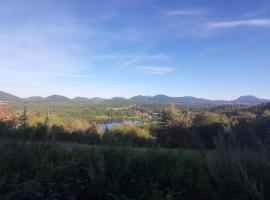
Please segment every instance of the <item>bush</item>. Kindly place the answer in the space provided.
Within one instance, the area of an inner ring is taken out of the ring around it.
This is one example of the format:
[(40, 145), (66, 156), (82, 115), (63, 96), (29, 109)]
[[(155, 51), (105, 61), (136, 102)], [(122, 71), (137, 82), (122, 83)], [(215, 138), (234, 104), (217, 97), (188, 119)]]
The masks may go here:
[(137, 127), (116, 127), (104, 133), (104, 134), (102, 138), (104, 144), (116, 145), (120, 145), (139, 146), (148, 146), (153, 144), (154, 139), (152, 135), (150, 134), (149, 130), (143, 128)]
[(231, 149), (227, 150), (204, 152), (188, 150), (143, 149), (133, 148), (118, 148), (99, 146), (90, 146), (66, 144), (53, 144), (38, 142), (0, 143), (0, 194), (7, 199), (147, 199), (167, 199), (188, 200), (199, 199), (203, 200), (214, 199), (227, 200), (270, 199), (270, 160), (268, 151), (235, 150)]

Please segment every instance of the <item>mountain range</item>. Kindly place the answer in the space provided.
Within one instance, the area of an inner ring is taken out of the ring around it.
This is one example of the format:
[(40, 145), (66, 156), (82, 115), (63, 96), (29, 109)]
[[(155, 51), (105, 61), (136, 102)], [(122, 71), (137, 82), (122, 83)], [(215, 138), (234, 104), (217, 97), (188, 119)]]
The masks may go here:
[(78, 97), (71, 99), (67, 97), (59, 95), (53, 95), (43, 98), (44, 97), (35, 96), (27, 98), (21, 98), (11, 94), (4, 92), (0, 91), (0, 101), (5, 102), (72, 102), (77, 103), (75, 102), (84, 103), (128, 103), (149, 104), (153, 103), (166, 104), (172, 104), (170, 103), (181, 105), (210, 105), (233, 104), (258, 104), (262, 103), (269, 102), (270, 100), (265, 99), (261, 99), (251, 95), (246, 96), (242, 96), (236, 99), (231, 101), (221, 100), (212, 100), (194, 97), (190, 96), (178, 97), (170, 97), (165, 95), (147, 96), (138, 95), (130, 98), (116, 97), (109, 99), (100, 98), (96, 97), (94, 98)]

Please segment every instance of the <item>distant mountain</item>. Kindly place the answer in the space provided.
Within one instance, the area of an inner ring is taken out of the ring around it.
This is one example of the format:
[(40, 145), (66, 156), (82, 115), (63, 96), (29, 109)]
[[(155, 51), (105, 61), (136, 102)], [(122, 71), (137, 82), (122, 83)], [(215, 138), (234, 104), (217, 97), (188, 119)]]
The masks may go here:
[(187, 97), (174, 97), (175, 102), (179, 104), (213, 104), (214, 102), (210, 100), (206, 99), (193, 97), (189, 96), (185, 96)]
[(173, 103), (173, 98), (168, 96), (159, 94), (160, 95), (153, 96), (151, 101), (155, 102), (156, 103)]
[(200, 98), (192, 97), (193, 96), (177, 97), (171, 97), (164, 95), (157, 95), (152, 97), (148, 96), (136, 96), (129, 99), (130, 100), (134, 102), (145, 103), (157, 103), (170, 104), (170, 103), (186, 105), (188, 104), (195, 105), (212, 105), (231, 104), (258, 104), (266, 102), (270, 101), (265, 99), (260, 99), (256, 97), (252, 96), (244, 96), (240, 97), (237, 99), (232, 101), (218, 100), (212, 100)]
[(123, 101), (128, 100), (126, 98), (122, 97), (114, 97), (109, 100), (119, 101)]
[(46, 101), (59, 101), (60, 102), (64, 101), (68, 101), (72, 100), (64, 96), (58, 95), (52, 95), (50, 96), (49, 96), (43, 99)]
[(96, 97), (92, 98), (80, 97), (76, 97), (70, 100), (73, 100), (71, 101), (82, 103), (93, 103), (95, 104), (100, 103), (107, 100), (107, 99), (100, 98)]
[(167, 104), (190, 105), (211, 105), (234, 104), (249, 104), (254, 105), (263, 103), (270, 102), (270, 100), (262, 99), (256, 97), (251, 95), (246, 96), (242, 96), (237, 99), (231, 101), (219, 100), (212, 100), (194, 97), (190, 96), (178, 97), (171, 97), (164, 95), (160, 94), (152, 97), (150, 96), (144, 96), (140, 95), (132, 97), (128, 99), (121, 97), (116, 97), (109, 99), (99, 98), (97, 97), (89, 99), (85, 97), (76, 97), (72, 99), (59, 95), (52, 95), (45, 98), (40, 97), (36, 96), (27, 98), (20, 98), (11, 94), (6, 93), (0, 91), (0, 101), (17, 101), (42, 102), (46, 101), (61, 102), (70, 102), (91, 103), (95, 104), (99, 103), (122, 104), (131, 104), (129, 103), (137, 104), (135, 103), (142, 104), (149, 104), (153, 103), (162, 104)]
[(42, 97), (38, 96), (35, 96), (27, 98), (24, 99), (25, 101), (36, 102), (44, 100)]
[(153, 97), (147, 96), (138, 95), (138, 96), (131, 97), (129, 100), (133, 102), (142, 103), (147, 103), (151, 102), (152, 98)]
[(213, 101), (205, 99), (192, 97), (187, 96), (185, 97), (171, 97), (164, 95), (157, 95), (152, 97), (148, 96), (136, 96), (129, 99), (130, 100), (134, 102), (145, 103), (155, 103), (172, 104), (170, 103), (179, 104), (213, 104)]
[(0, 91), (0, 101), (18, 101), (22, 99), (18, 97), (8, 93)]
[(129, 103), (129, 100), (125, 98), (121, 97), (114, 97), (110, 99), (106, 99), (101, 102), (107, 103), (111, 104), (109, 103), (116, 104), (124, 104)]
[(89, 99), (92, 103), (99, 103), (104, 101), (107, 99), (96, 97)]
[(240, 104), (258, 104), (268, 102), (269, 100), (264, 99), (260, 99), (254, 96), (250, 95), (246, 96), (242, 96), (237, 99), (233, 101), (231, 101), (231, 103)]
[(72, 99), (73, 101), (80, 102), (85, 102), (89, 101), (89, 99), (85, 97), (76, 97)]
[(221, 100), (213, 100), (212, 102), (217, 105), (227, 104), (231, 104), (231, 101)]

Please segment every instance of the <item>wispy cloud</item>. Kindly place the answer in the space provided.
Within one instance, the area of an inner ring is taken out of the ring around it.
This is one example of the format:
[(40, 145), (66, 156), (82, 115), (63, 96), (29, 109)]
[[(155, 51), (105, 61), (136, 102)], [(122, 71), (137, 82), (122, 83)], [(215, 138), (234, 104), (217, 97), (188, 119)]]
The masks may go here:
[(147, 60), (169, 60), (170, 58), (170, 57), (164, 54), (98, 54), (96, 55), (90, 56), (96, 59), (118, 59), (116, 60), (123, 59), (128, 60), (132, 59)]
[(146, 73), (153, 74), (165, 74), (173, 71), (174, 69), (171, 67), (140, 67), (139, 69)]
[(179, 15), (184, 16), (190, 16), (199, 15), (203, 13), (203, 11), (201, 10), (188, 10), (179, 9), (175, 10), (171, 10), (167, 11), (167, 14), (171, 16), (175, 16)]
[(76, 78), (81, 79), (91, 79), (96, 77), (94, 75), (82, 74), (62, 74), (61, 77), (71, 78), (75, 78), (78, 79)]
[(240, 20), (228, 21), (210, 22), (207, 25), (208, 28), (231, 28), (243, 26), (270, 26), (270, 19), (265, 19), (259, 18), (261, 19), (256, 19)]

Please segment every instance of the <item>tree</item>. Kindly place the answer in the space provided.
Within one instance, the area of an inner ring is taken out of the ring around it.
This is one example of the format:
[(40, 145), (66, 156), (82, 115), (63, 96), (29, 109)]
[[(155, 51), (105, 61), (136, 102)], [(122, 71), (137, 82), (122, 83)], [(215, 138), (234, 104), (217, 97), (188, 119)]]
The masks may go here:
[(267, 110), (264, 110), (262, 116), (265, 117), (270, 117), (270, 110), (269, 109), (265, 109)]
[(176, 106), (172, 104), (168, 107), (164, 109), (163, 110), (161, 114), (161, 121), (164, 125), (171, 126), (180, 126), (183, 128), (189, 128), (192, 124), (192, 120), (189, 112), (187, 111), (184, 112), (179, 110)]
[(229, 119), (226, 115), (222, 115), (218, 113), (210, 112), (202, 112), (204, 113), (197, 114), (194, 120), (195, 127), (196, 126), (206, 126), (211, 125), (217, 123), (225, 124), (229, 124)]
[(163, 110), (161, 114), (160, 118), (162, 125), (162, 126), (155, 128), (152, 129), (153, 135), (156, 136), (158, 144), (164, 147), (188, 147), (190, 142), (190, 138), (189, 129), (191, 127), (192, 123), (192, 118), (189, 112), (185, 111), (181, 111), (174, 105), (170, 105), (170, 106), (164, 109)]
[(181, 116), (179, 111), (176, 106), (172, 104), (168, 107), (163, 109), (162, 113), (161, 114), (161, 122), (164, 124), (169, 126), (178, 124), (180, 120)]
[(20, 119), (21, 123), (21, 128), (24, 129), (27, 127), (28, 118), (27, 115), (27, 109), (25, 104), (23, 113)]

